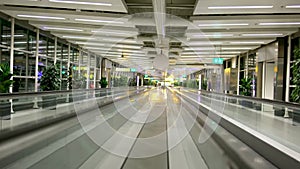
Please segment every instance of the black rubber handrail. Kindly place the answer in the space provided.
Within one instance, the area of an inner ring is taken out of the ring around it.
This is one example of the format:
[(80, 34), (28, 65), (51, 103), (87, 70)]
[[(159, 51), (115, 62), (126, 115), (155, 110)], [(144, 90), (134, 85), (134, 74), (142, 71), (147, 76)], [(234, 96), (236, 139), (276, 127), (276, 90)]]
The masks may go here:
[(295, 108), (300, 109), (300, 105), (299, 103), (287, 102), (282, 101), (278, 100), (273, 100), (261, 98), (252, 97), (248, 96), (244, 96), (232, 94), (228, 94), (217, 92), (213, 92), (204, 90), (200, 90), (201, 92), (206, 93), (212, 94), (225, 96), (227, 97), (231, 97), (239, 99), (243, 99), (247, 100), (261, 103), (262, 102), (272, 104), (279, 104), (287, 107), (291, 107)]
[[(13, 99), (23, 97), (30, 97), (35, 96), (35, 97), (48, 95), (65, 94), (72, 94), (74, 92), (81, 92), (98, 91), (109, 91), (113, 88), (108, 88), (102, 89), (104, 88), (101, 88), (97, 89), (74, 89), (70, 90), (52, 91), (34, 92), (15, 93), (4, 93), (0, 94), (0, 98), (3, 99)], [(130, 88), (131, 90), (135, 90), (137, 88)], [(123, 88), (118, 88), (121, 89)]]

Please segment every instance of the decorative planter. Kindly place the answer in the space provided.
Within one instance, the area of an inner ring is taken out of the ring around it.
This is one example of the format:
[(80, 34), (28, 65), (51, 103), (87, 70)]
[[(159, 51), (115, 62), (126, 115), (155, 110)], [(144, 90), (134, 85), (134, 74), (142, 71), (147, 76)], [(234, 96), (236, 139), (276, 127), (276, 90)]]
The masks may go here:
[(8, 102), (0, 102), (0, 119), (3, 120), (10, 120), (11, 118), (11, 103), (7, 101)]

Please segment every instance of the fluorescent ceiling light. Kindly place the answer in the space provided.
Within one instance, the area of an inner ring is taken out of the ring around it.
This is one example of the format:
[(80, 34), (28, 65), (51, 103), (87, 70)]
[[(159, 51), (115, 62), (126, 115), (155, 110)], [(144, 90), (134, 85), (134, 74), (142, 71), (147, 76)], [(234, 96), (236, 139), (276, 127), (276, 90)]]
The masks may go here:
[(272, 33), (268, 34), (243, 34), (240, 36), (281, 36), (284, 34), (280, 33)]
[(48, 30), (54, 30), (69, 31), (74, 31), (81, 32), (84, 30), (79, 29), (67, 28), (53, 27), (43, 27), (43, 29)]
[(241, 52), (237, 51), (230, 51), (222, 52), (224, 51), (218, 52), (220, 51), (213, 51), (211, 52), (183, 52), (182, 55), (194, 55), (209, 54), (238, 54)]
[(128, 35), (126, 36), (131, 35), (136, 35), (139, 33), (137, 32), (120, 32), (112, 31), (98, 30), (93, 30), (90, 32), (94, 33), (105, 34), (120, 35)]
[(120, 43), (131, 43), (135, 44), (138, 42), (136, 40), (124, 39), (108, 39), (104, 38), (101, 40), (106, 41)]
[(97, 2), (88, 2), (80, 1), (64, 0), (49, 0), (49, 2), (62, 3), (72, 4), (83, 5), (90, 5), (105, 6), (112, 6), (112, 5), (111, 3)]
[(60, 20), (64, 20), (67, 18), (60, 17), (46, 16), (31, 15), (17, 15), (18, 17), (29, 18), (45, 19), (51, 19)]
[(189, 42), (186, 44), (191, 45), (220, 45), (224, 43), (222, 42), (213, 42), (209, 41), (205, 42), (198, 42), (200, 41), (196, 42), (198, 41), (192, 41), (194, 42)]
[(125, 23), (121, 21), (105, 20), (101, 20), (87, 19), (82, 19), (78, 18), (80, 19), (76, 18), (75, 21), (89, 22), (102, 23), (117, 23), (121, 24)]
[(78, 39), (87, 40), (91, 40), (96, 39), (91, 37), (77, 36), (62, 36), (63, 38), (72, 39)]
[(193, 48), (184, 48), (185, 51), (192, 50), (192, 51), (201, 50), (199, 51), (204, 50), (216, 50), (216, 48), (212, 47), (197, 47), (199, 48), (195, 47)]
[(250, 47), (222, 47), (221, 50), (249, 50), (253, 48)]
[(250, 24), (248, 23), (217, 23), (213, 24), (198, 24), (198, 26), (203, 27), (216, 26), (214, 27), (223, 26), (247, 26)]
[(230, 42), (230, 44), (262, 44), (265, 42), (259, 41), (244, 41), (240, 42)]
[(300, 5), (287, 5), (286, 8), (300, 8)]
[[(14, 37), (24, 37), (24, 35), (20, 34), (15, 34)], [(3, 35), (0, 37), (6, 38), (11, 37), (11, 35)]]
[(279, 23), (273, 22), (275, 23), (260, 23), (258, 24), (264, 26), (275, 25), (300, 25), (300, 22), (277, 22)]
[(271, 5), (267, 5), (269, 6), (213, 6), (207, 8), (209, 9), (270, 9), (274, 7)]
[(211, 37), (218, 38), (222, 37), (235, 36), (232, 34), (225, 34), (219, 33), (215, 33), (213, 34), (195, 34), (191, 36), (196, 37)]

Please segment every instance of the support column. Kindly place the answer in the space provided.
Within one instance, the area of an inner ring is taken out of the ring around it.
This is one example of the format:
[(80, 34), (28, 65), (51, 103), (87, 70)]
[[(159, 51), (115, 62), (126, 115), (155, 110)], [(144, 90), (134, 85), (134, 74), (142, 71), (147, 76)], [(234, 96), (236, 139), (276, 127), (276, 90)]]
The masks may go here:
[(54, 64), (56, 64), (57, 60), (57, 37), (55, 37), (54, 41), (55, 39), (54, 46)]
[[(10, 52), (10, 73), (13, 74), (14, 58), (14, 36), (15, 32), (14, 34), (15, 28), (15, 19), (13, 18), (11, 18), (11, 37)], [(12, 99), (8, 100), (10, 101), (11, 109), (11, 113), (14, 113), (12, 101)], [(11, 85), (9, 89), (9, 93), (12, 93), (13, 91), (13, 86)], [(13, 80), (13, 76), (12, 76), (10, 80)]]
[(240, 66), (241, 58), (242, 57), (238, 56), (238, 68), (237, 81), (237, 95), (239, 95), (239, 89), (240, 75)]
[(278, 54), (277, 63), (274, 64), (278, 66), (274, 68), (274, 70), (276, 74), (276, 81), (274, 87), (275, 87), (274, 94), (274, 99), (284, 101), (286, 96), (286, 82), (288, 79), (286, 72), (287, 70), (287, 64), (288, 44), (288, 38), (284, 37), (285, 38), (278, 38)]
[(137, 87), (139, 87), (139, 75), (137, 75), (136, 79), (137, 83)]
[(89, 89), (90, 79), (90, 61), (91, 61), (90, 57), (90, 53), (89, 52), (87, 57), (88, 57), (87, 71), (87, 78), (86, 85), (86, 89)]
[[(13, 18), (11, 18), (11, 37), (10, 41), (11, 39), (10, 50), (10, 73), (13, 74), (14, 58), (14, 40), (15, 24), (15, 19)], [(14, 87), (10, 86), (9, 91), (9, 93), (12, 93), (13, 92), (13, 88)], [(11, 77), (11, 80), (13, 80), (13, 77)]]
[[(36, 29), (36, 45), (35, 58), (36, 56), (35, 65), (35, 92), (38, 92), (38, 69), (39, 53), (39, 29)], [(37, 109), (38, 107), (37, 101), (37, 97), (35, 97), (34, 102), (33, 108)]]
[(202, 88), (202, 85), (201, 87), (202, 83), (202, 77), (200, 73), (199, 76), (199, 90), (203, 89)]
[(69, 83), (70, 69), (70, 56), (71, 46), (69, 42), (68, 47), (68, 55), (67, 70), (67, 90), (71, 89), (69, 88), (70, 82)]
[(292, 51), (291, 47), (292, 49), (291, 35), (289, 35), (288, 40), (288, 44), (287, 57), (287, 61), (286, 76), (286, 84), (285, 97), (285, 101), (287, 102), (291, 101), (289, 99), (290, 94), (288, 93), (290, 93), (289, 89), (290, 89), (289, 85), (290, 87), (290, 69), (291, 53), (292, 52), (291, 49)]
[(35, 64), (35, 92), (38, 92), (38, 70), (39, 54), (39, 32), (40, 32), (38, 28), (36, 31), (36, 49), (35, 53), (36, 57)]
[(97, 56), (95, 56), (94, 70), (94, 88), (96, 88), (96, 83), (97, 69)]

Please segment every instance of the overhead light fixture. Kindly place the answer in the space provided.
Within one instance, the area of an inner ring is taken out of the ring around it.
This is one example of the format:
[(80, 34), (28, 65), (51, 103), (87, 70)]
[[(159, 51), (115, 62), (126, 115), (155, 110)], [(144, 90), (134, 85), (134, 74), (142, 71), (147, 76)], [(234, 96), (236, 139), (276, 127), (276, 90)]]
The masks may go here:
[(194, 48), (192, 47), (188, 47), (183, 49), (186, 51), (190, 51), (189, 50), (196, 51), (200, 51), (203, 50), (201, 51), (206, 50), (216, 50), (216, 48), (212, 47), (197, 47), (199, 48), (195, 47)]
[(250, 50), (253, 48), (249, 47), (223, 47), (220, 49), (225, 50)]
[[(24, 37), (24, 35), (20, 34), (15, 34), (14, 37)], [(1, 37), (6, 38), (8, 38), (12, 36), (10, 35), (1, 35)]]
[(269, 34), (241, 34), (241, 36), (251, 36), (249, 37), (256, 36), (281, 36), (284, 34), (280, 33), (271, 33)]
[(61, 17), (47, 16), (32, 15), (17, 15), (18, 17), (25, 18), (29, 18), (44, 19), (51, 19), (60, 20), (64, 20), (67, 18)]
[(247, 26), (250, 24), (248, 23), (216, 23), (214, 24), (198, 24), (198, 26), (203, 27), (208, 27), (212, 26), (213, 27), (228, 26)]
[(211, 6), (207, 8), (209, 9), (270, 9), (274, 7), (271, 5), (267, 5), (269, 6)]
[(232, 34), (225, 34), (219, 33), (215, 33), (213, 34), (194, 34), (191, 36), (196, 37), (210, 37), (217, 38), (224, 37), (235, 36)]
[(77, 36), (62, 36), (63, 38), (72, 39), (78, 39), (87, 40), (91, 40), (96, 39), (91, 37)]
[(132, 35), (136, 35), (139, 33), (137, 32), (120, 32), (112, 31), (98, 30), (93, 30), (90, 32), (94, 33), (109, 34), (116, 35), (114, 34), (121, 35), (127, 35), (125, 36)]
[(54, 30), (69, 31), (74, 31), (81, 32), (84, 30), (79, 29), (67, 28), (53, 27), (43, 27), (43, 29), (48, 30)]
[(282, 25), (300, 25), (300, 22), (275, 22), (273, 23), (259, 23), (259, 25), (266, 26)]
[(222, 42), (217, 42), (215, 41), (216, 42), (212, 41), (204, 42), (199, 41), (201, 42), (197, 41), (194, 41), (186, 43), (189, 45), (220, 45), (224, 43)]
[(91, 2), (79, 1), (63, 0), (49, 0), (49, 2), (62, 3), (72, 4), (83, 5), (90, 5), (105, 6), (112, 6), (112, 5), (111, 3), (99, 2)]
[(300, 5), (287, 5), (286, 8), (300, 8)]
[(100, 20), (88, 19), (84, 19), (76, 18), (75, 21), (87, 22), (102, 23), (111, 23), (124, 24), (124, 22), (120, 21), (106, 20)]
[(231, 44), (262, 44), (265, 42), (259, 41), (243, 41), (239, 42), (228, 42)]

